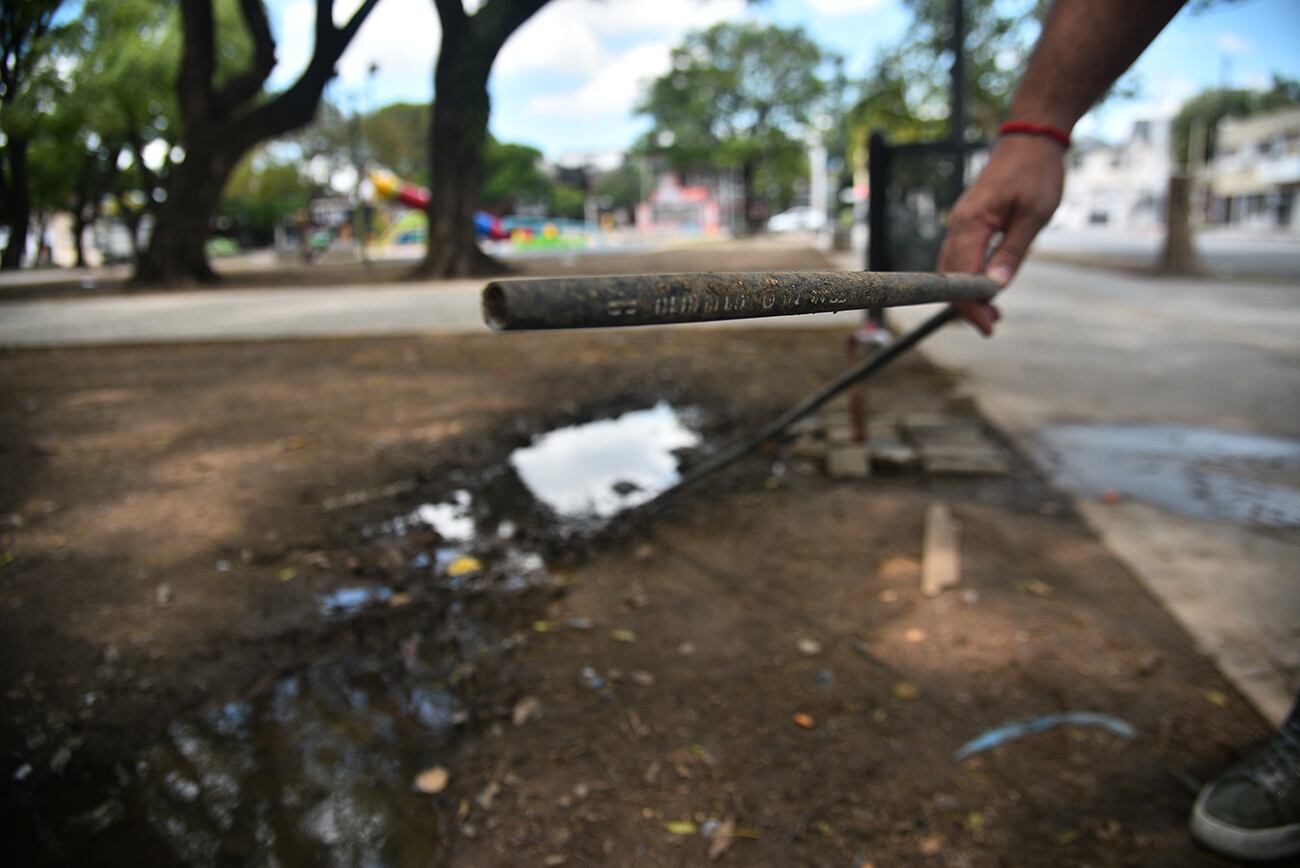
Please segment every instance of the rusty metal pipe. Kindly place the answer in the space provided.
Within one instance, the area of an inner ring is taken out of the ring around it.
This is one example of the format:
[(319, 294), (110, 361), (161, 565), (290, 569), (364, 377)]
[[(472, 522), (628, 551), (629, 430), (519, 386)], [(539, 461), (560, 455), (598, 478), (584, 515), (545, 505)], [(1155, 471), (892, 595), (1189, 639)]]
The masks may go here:
[(824, 272), (695, 273), (536, 279), (492, 281), (481, 294), (484, 321), (495, 330), (563, 329), (685, 323), (891, 307), (994, 297), (999, 287), (991, 280), (980, 275), (891, 272)]

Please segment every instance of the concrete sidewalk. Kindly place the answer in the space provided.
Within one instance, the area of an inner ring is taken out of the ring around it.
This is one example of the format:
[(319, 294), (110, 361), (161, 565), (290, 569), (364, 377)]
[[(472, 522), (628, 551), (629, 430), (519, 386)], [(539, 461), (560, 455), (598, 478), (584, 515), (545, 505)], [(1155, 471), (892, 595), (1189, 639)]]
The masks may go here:
[[(69, 346), (398, 334), (487, 332), (481, 316), (479, 296), (485, 281), (478, 279), (380, 285), (176, 292), (34, 301), (0, 302), (0, 346)], [(764, 319), (764, 326), (849, 328), (857, 320), (853, 314), (807, 316)], [(751, 327), (754, 321), (733, 321), (722, 326)]]

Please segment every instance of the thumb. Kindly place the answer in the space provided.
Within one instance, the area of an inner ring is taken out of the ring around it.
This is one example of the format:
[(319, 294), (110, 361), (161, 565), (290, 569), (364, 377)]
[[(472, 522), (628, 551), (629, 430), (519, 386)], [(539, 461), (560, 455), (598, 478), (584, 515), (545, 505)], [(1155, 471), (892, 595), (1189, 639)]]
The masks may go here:
[(1008, 226), (1001, 241), (989, 259), (984, 273), (1004, 288), (1010, 282), (1018, 270), (1033, 240), (1046, 222), (1026, 216), (1017, 216)]

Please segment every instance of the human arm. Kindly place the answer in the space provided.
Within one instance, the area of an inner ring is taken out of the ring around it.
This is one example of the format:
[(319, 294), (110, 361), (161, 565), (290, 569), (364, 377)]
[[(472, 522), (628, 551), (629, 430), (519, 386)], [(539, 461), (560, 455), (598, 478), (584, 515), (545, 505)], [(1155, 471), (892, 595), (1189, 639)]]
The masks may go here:
[[(1008, 120), (1049, 126), (1067, 133), (1081, 117), (1129, 67), (1184, 4), (1183, 0), (1057, 0), (1049, 11), (1039, 39), (1011, 105)], [(943, 272), (984, 272), (1004, 287), (1013, 278), (1030, 245), (1059, 205), (1064, 182), (1063, 145), (1042, 135), (1009, 134), (996, 144), (987, 166), (953, 208), (937, 267)], [(963, 302), (957, 307), (983, 334), (990, 335), (999, 315), (991, 303)], [(997, 233), (1002, 237), (990, 255), (988, 246)]]

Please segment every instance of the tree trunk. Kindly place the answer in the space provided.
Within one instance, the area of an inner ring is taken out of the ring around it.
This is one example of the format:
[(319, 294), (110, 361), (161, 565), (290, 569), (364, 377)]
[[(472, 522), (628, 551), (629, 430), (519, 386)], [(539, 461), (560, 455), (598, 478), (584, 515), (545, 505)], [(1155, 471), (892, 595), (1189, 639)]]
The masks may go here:
[(142, 285), (179, 285), (216, 282), (219, 278), (208, 262), (205, 248), (209, 233), (209, 221), (231, 172), (243, 154), (228, 146), (219, 148), (202, 147), (196, 152), (187, 153), (186, 159), (174, 167), (168, 180), (167, 197), (154, 211), (154, 223), (148, 246), (138, 260), (134, 283)]
[(744, 225), (747, 234), (755, 234), (763, 228), (755, 212), (756, 204), (754, 187), (757, 166), (754, 160), (746, 160), (742, 165), (741, 175), (744, 219)]
[(8, 243), (0, 260), (0, 270), (18, 269), (21, 265), (25, 252), (31, 214), (31, 207), (28, 177), (28, 140), (14, 137), (9, 139), (5, 148), (8, 163), (7, 194), (7, 204), (5, 210), (5, 220), (10, 230)]
[(498, 262), (480, 250), (475, 239), (474, 217), (480, 193), (490, 102), (487, 87), (488, 69), (483, 66), (482, 52), (476, 49), (472, 39), (444, 37), (435, 73), (435, 102), (433, 107), (430, 148), (431, 164), (431, 199), (427, 210), (428, 232), (425, 257), (414, 273), (428, 277), (454, 277), (498, 273), (504, 270)]
[(1166, 236), (1160, 262), (1160, 271), (1175, 275), (1188, 275), (1197, 273), (1199, 268), (1195, 252), (1190, 221), (1190, 203), (1191, 179), (1186, 175), (1172, 175), (1169, 180), (1166, 217)]
[(75, 216), (73, 230), (74, 238), (75, 268), (87, 268), (84, 240), (84, 234), (88, 224), (81, 207), (79, 206)]

